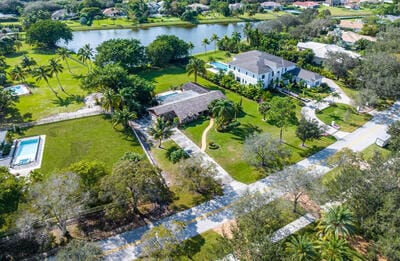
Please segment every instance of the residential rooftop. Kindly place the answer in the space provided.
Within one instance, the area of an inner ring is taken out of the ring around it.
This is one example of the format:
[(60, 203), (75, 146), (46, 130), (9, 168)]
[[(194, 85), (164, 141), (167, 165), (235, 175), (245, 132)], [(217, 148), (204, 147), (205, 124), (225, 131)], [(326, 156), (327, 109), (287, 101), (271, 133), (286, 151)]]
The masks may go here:
[(360, 57), (360, 55), (354, 52), (346, 50), (343, 48), (339, 46), (332, 44), (326, 44), (315, 42), (310, 41), (308, 42), (299, 42), (296, 46), (300, 49), (308, 49), (312, 50), (317, 58), (324, 59), (328, 58), (328, 53), (331, 52), (336, 52), (345, 53), (349, 55), (351, 57), (356, 58)]
[(254, 50), (236, 55), (232, 61), (227, 64), (239, 67), (256, 74), (262, 74), (272, 72), (272, 68), (277, 68), (294, 66), (295, 63), (285, 60), (280, 57), (260, 51)]

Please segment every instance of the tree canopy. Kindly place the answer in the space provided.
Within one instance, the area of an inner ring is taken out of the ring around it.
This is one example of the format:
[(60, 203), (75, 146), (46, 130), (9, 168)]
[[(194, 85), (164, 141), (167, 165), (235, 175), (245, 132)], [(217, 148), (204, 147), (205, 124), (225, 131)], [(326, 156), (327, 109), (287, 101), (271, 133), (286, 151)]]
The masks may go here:
[(189, 44), (184, 41), (173, 35), (160, 35), (149, 45), (147, 46), (146, 51), (147, 56), (149, 60), (152, 65), (162, 67), (166, 65), (172, 61), (182, 58), (187, 57), (189, 52)]
[(97, 52), (96, 56), (94, 61), (97, 66), (102, 67), (108, 64), (117, 64), (127, 70), (130, 70), (136, 67), (140, 67), (144, 64), (146, 60), (145, 55), (145, 49), (138, 40), (134, 39), (111, 39), (103, 42), (96, 48)]
[(72, 40), (73, 36), (71, 30), (66, 24), (59, 21), (47, 20), (40, 20), (30, 26), (26, 33), (27, 42), (31, 44), (43, 45), (50, 48), (54, 48), (59, 40), (63, 40), (67, 42)]

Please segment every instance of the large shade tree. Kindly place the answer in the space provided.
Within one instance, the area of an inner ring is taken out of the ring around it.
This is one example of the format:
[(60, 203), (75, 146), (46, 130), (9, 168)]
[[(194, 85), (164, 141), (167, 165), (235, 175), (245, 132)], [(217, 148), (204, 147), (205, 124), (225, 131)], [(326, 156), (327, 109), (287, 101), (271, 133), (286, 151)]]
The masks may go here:
[(59, 40), (63, 40), (66, 42), (70, 41), (73, 37), (71, 29), (64, 23), (59, 21), (47, 20), (40, 20), (30, 26), (26, 33), (27, 43), (34, 44), (43, 45), (50, 48), (55, 48), (56, 44)]
[(280, 128), (280, 141), (282, 142), (283, 129), (289, 126), (297, 123), (296, 109), (296, 105), (294, 103), (290, 98), (286, 97), (280, 97), (276, 96), (269, 102), (270, 108), (266, 114), (268, 122), (279, 128)]

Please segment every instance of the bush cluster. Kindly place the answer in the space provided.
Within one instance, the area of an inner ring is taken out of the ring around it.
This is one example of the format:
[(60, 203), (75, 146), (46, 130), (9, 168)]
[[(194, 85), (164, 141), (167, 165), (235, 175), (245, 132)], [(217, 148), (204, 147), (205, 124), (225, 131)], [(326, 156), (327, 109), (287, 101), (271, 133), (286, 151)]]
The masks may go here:
[(170, 148), (167, 151), (166, 158), (174, 164), (180, 161), (180, 160), (189, 158), (189, 154), (181, 148), (178, 147), (178, 146), (174, 146)]

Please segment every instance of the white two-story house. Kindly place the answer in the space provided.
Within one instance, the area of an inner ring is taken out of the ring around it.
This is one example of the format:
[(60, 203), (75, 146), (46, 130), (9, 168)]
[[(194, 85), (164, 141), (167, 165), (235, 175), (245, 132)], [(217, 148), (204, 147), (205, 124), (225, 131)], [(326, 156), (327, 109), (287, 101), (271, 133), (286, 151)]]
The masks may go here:
[(256, 84), (262, 81), (264, 88), (266, 88), (277, 81), (284, 80), (283, 74), (291, 73), (295, 81), (304, 80), (310, 88), (311, 87), (321, 84), (322, 78), (320, 75), (297, 67), (295, 63), (286, 60), (280, 57), (263, 52), (255, 50), (239, 54), (240, 55), (234, 56), (233, 61), (227, 63), (228, 67), (227, 72), (232, 72), (234, 75), (236, 80), (242, 84)]

